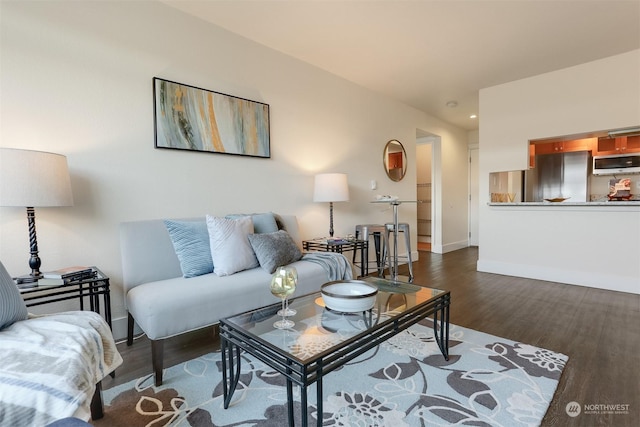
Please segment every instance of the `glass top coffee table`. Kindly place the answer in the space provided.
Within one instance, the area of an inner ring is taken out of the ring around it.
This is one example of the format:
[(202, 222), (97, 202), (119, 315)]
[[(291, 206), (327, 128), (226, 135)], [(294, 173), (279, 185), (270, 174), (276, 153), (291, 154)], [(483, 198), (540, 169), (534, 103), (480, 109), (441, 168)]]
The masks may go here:
[(377, 298), (373, 309), (357, 313), (339, 313), (325, 308), (320, 292), (294, 298), (290, 302), (290, 307), (296, 310), (298, 314), (288, 317), (296, 323), (291, 329), (281, 330), (274, 328), (273, 323), (281, 317), (276, 314), (281, 307), (280, 303), (222, 319), (220, 325), (223, 377), (224, 407), (228, 408), (241, 373), (241, 351), (245, 351), (285, 376), (286, 380), (289, 426), (294, 426), (293, 401), (293, 383), (301, 387), (301, 418), (303, 426), (308, 426), (307, 387), (316, 382), (317, 394), (317, 425), (322, 426), (322, 382), (325, 375), (430, 315), (433, 319), (434, 337), (445, 359), (448, 360), (450, 292), (380, 278), (368, 277), (361, 280), (378, 287)]

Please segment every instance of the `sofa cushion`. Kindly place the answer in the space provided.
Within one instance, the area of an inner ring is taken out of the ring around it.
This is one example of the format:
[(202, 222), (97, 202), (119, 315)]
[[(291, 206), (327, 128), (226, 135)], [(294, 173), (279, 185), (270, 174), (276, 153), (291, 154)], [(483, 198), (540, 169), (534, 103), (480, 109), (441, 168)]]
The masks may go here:
[(252, 220), (254, 229), (254, 233), (258, 234), (276, 232), (279, 228), (273, 213), (270, 212), (266, 213), (242, 214), (234, 214), (226, 215), (225, 218), (233, 219), (237, 219), (241, 217), (250, 216)]
[(188, 278), (210, 273), (214, 270), (210, 247), (208, 230), (206, 222), (165, 220), (164, 222), (172, 242), (182, 270), (183, 277)]
[(1, 262), (0, 263), (0, 330), (13, 324), (18, 321), (25, 320), (28, 315), (27, 309), (24, 301), (21, 297), (18, 289), (14, 281)]
[[(220, 319), (253, 309), (279, 303), (280, 299), (273, 296), (270, 291), (271, 275), (261, 268), (253, 268), (229, 276), (219, 277), (214, 274), (204, 275), (189, 279), (180, 277), (141, 284), (133, 288), (127, 293), (126, 302), (129, 311), (143, 330), (151, 340), (163, 339), (218, 323)], [(293, 297), (319, 291), (322, 284), (328, 281), (327, 273), (319, 264), (301, 260), (291, 264), (298, 272), (298, 283)]]
[(271, 274), (280, 266), (286, 265), (301, 259), (302, 255), (301, 251), (288, 233), (283, 230), (271, 233), (257, 234), (250, 234), (248, 238), (261, 267), (266, 271)]
[(218, 276), (224, 276), (233, 274), (240, 271), (253, 268), (258, 267), (259, 263), (248, 240), (248, 235), (253, 233), (253, 223), (251, 217), (242, 217), (235, 219), (224, 218), (207, 215), (206, 219), (210, 241), (211, 255), (214, 267), (214, 273)]

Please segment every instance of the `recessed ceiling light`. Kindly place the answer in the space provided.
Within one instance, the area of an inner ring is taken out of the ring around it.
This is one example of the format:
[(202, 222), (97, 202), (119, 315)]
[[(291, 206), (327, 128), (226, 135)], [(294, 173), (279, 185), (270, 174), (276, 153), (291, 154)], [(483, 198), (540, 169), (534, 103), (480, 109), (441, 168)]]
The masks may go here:
[(471, 116), (470, 114), (470, 119), (476, 119), (477, 117), (477, 115), (476, 114), (472, 114)]
[(446, 103), (446, 106), (450, 108), (454, 108), (458, 106), (458, 105), (457, 101), (450, 101)]

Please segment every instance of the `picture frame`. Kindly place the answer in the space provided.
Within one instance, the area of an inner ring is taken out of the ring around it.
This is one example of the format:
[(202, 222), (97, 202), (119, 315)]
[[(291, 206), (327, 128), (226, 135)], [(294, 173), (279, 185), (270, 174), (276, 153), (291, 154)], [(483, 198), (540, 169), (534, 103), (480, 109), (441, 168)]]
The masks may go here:
[(267, 104), (155, 77), (153, 81), (154, 101), (154, 133), (155, 149), (172, 149), (265, 158), (270, 158), (270, 128), (269, 105)]

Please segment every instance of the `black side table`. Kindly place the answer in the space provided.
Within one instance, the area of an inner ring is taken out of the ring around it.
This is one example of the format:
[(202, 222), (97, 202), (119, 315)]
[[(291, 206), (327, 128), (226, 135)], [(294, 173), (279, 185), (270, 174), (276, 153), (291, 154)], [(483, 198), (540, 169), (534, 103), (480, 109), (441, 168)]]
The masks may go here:
[(110, 287), (109, 278), (105, 275), (96, 267), (91, 267), (96, 274), (92, 277), (72, 280), (56, 285), (47, 285), (21, 289), (20, 292), (27, 307), (35, 306), (73, 299), (79, 299), (80, 303), (80, 310), (85, 310), (85, 297), (88, 297), (90, 311), (101, 313), (100, 295), (102, 297), (104, 308), (104, 317), (106, 322), (112, 327), (110, 300)]
[(303, 240), (303, 249), (307, 251), (334, 252), (340, 253), (347, 252), (354, 252), (354, 256), (357, 250), (360, 250), (360, 267), (361, 273), (360, 278), (368, 274), (368, 241), (360, 240), (347, 240), (320, 238), (321, 239)]

